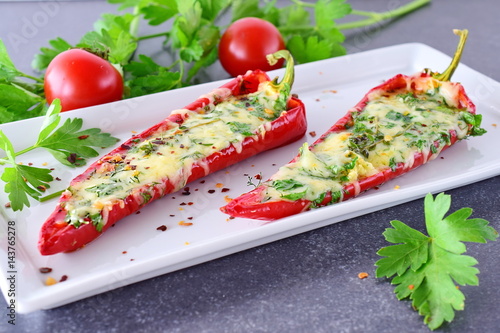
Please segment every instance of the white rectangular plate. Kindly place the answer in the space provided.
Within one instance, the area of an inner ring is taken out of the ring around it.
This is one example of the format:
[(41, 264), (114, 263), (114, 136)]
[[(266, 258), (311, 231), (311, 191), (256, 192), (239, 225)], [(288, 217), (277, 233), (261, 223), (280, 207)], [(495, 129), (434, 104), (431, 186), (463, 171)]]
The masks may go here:
[[(452, 79), (461, 82), (483, 116), (483, 127), (489, 131), (484, 136), (460, 142), (442, 154), (443, 159), (438, 159), (355, 199), (267, 224), (252, 220), (230, 219), (218, 210), (226, 203), (225, 196), (234, 197), (249, 190), (247, 175), (253, 176), (261, 173), (266, 180), (278, 167), (293, 158), (304, 139), (312, 142), (357, 103), (369, 89), (399, 73), (413, 74), (426, 68), (442, 72), (448, 65), (451, 58), (423, 44), (405, 44), (298, 66), (293, 90), (305, 103), (309, 120), (308, 134), (298, 142), (254, 157), (188, 185), (191, 195), (173, 194), (151, 203), (138, 214), (127, 217), (86, 247), (75, 252), (44, 257), (39, 254), (37, 247), (39, 228), (55, 207), (56, 199), (41, 204), (34, 201), (31, 208), (16, 214), (2, 205), (8, 201), (5, 193), (0, 193), (3, 213), (0, 230), (0, 286), (8, 302), (10, 285), (8, 278), (13, 275), (16, 281), (15, 298), (18, 313), (23, 313), (55, 307), (106, 291), (316, 228), (422, 197), (429, 192), (436, 192), (460, 186), (500, 174), (500, 157), (497, 146), (500, 141), (500, 110), (500, 84), (462, 64)], [(98, 127), (122, 139), (129, 138), (133, 131), (142, 131), (167, 116), (170, 111), (188, 104), (199, 96), (219, 86), (222, 82), (210, 83), (66, 113), (63, 117), (83, 117), (85, 128)], [(54, 168), (53, 175), (62, 180), (54, 181), (51, 190), (64, 189), (73, 177), (82, 172), (83, 168), (74, 170), (59, 165), (44, 151), (39, 150), (23, 157), (22, 162)], [(0, 126), (18, 149), (31, 145), (35, 140), (42, 120), (38, 118)], [(14, 266), (8, 267), (7, 222), (15, 226), (16, 237)], [(68, 277), (67, 281), (50, 286), (43, 284), (48, 275), (58, 280), (64, 275)], [(48, 274), (39, 273), (41, 266), (54, 269)], [(180, 221), (191, 222), (191, 226), (178, 225)], [(165, 232), (156, 229), (163, 225), (168, 228)], [(281, 75), (284, 71), (280, 70), (269, 75)], [(231, 190), (224, 193), (220, 186)]]

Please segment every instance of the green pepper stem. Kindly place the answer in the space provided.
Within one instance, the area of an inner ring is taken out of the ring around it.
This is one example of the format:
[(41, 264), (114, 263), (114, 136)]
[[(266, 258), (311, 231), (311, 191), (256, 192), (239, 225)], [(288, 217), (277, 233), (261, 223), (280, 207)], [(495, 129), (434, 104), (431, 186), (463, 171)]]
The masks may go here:
[(450, 81), (450, 80), (458, 65), (459, 64), (468, 35), (468, 29), (460, 30), (455, 29), (453, 32), (460, 37), (459, 43), (456, 50), (452, 60), (450, 64), (446, 70), (442, 73), (431, 73), (431, 76), (436, 79), (442, 81)]
[(286, 63), (285, 73), (282, 79), (279, 83), (277, 77), (273, 81), (274, 86), (278, 90), (282, 90), (288, 85), (289, 90), (293, 84), (294, 80), (294, 60), (290, 52), (286, 50), (281, 50), (271, 54), (267, 55), (268, 64), (273, 65), (277, 63), (279, 59), (285, 59)]

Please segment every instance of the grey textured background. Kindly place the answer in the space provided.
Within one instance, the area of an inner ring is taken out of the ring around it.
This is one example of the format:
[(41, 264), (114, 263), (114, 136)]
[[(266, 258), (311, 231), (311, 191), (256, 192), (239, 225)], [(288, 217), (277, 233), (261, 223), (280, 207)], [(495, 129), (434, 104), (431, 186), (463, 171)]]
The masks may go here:
[[(7, 324), (6, 310), (0, 310), (0, 332), (310, 332), (429, 332), (421, 318), (411, 307), (410, 302), (397, 300), (388, 281), (374, 278), (374, 263), (378, 258), (376, 251), (387, 244), (381, 235), (391, 219), (399, 219), (423, 231), (423, 199), (411, 202), (292, 237), (82, 300), (59, 308), (18, 316), (15, 328)], [(467, 28), (471, 31), (462, 62), (500, 82), (499, 54), (500, 50), (499, 18), (500, 4), (497, 0), (434, 0), (432, 4), (402, 18), (376, 27), (347, 32), (346, 45), (350, 53), (410, 42), (421, 42), (448, 54), (454, 51), (457, 39), (449, 33), (452, 28)], [(88, 30), (102, 12), (113, 12), (117, 8), (102, 1), (71, 1), (67, 2), (0, 2), (0, 36), (4, 41), (17, 66), (29, 72), (33, 55), (52, 38), (59, 36), (73, 42)], [(499, 308), (500, 290), (498, 286), (500, 241), (483, 244), (468, 244), (468, 253), (478, 259), (480, 286), (461, 288), (466, 296), (465, 311), (457, 312), (454, 322), (442, 327), (438, 332), (499, 332)], [(474, 216), (488, 219), (494, 228), (500, 231), (500, 176), (449, 191), (452, 196), (452, 210), (466, 206), (474, 208)], [(408, 2), (395, 0), (349, 0), (355, 9), (383, 11)], [(161, 50), (154, 50), (152, 44), (145, 44), (145, 48), (161, 57)], [(10, 42), (14, 33), (23, 36), (22, 42)], [(370, 277), (361, 281), (356, 275), (364, 270)], [(215, 78), (225, 78), (216, 66), (213, 70)], [(34, 29), (28, 30), (29, 22), (38, 22)], [(2, 297), (0, 309), (5, 309), (6, 304)]]

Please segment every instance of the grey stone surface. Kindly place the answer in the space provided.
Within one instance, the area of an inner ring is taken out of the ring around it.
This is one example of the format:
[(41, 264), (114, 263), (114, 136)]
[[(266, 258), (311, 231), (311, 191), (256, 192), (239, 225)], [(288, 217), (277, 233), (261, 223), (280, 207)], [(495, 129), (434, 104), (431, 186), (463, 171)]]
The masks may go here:
[[(429, 332), (408, 301), (398, 301), (388, 280), (374, 278), (374, 263), (378, 258), (376, 251), (387, 244), (382, 235), (392, 219), (399, 219), (420, 230), (424, 230), (422, 199), (332, 225), (108, 292), (57, 308), (18, 316), (16, 327), (9, 326), (5, 315), (0, 315), (0, 331), (5, 332), (362, 332)], [(402, 18), (371, 29), (361, 29), (347, 32), (346, 46), (350, 53), (410, 42), (421, 42), (448, 54), (454, 51), (457, 39), (449, 32), (454, 28), (469, 28), (470, 37), (462, 60), (465, 64), (499, 81), (500, 25), (498, 18), (500, 3), (496, 0), (471, 1), (463, 0), (434, 0), (432, 4)], [(86, 2), (72, 1), (41, 4), (37, 2), (0, 2), (0, 34), (17, 65), (28, 72), (33, 54), (51, 38), (59, 35), (73, 42), (89, 29), (100, 13), (113, 11), (116, 7), (100, 1)], [(500, 292), (498, 288), (500, 241), (485, 244), (468, 244), (468, 253), (478, 259), (480, 286), (461, 288), (466, 296), (465, 311), (456, 312), (455, 320), (437, 331), (444, 332), (499, 332), (498, 303)], [(452, 210), (466, 206), (474, 208), (474, 216), (489, 220), (494, 228), (500, 231), (500, 176), (449, 191), (452, 196)], [(355, 9), (382, 11), (409, 1), (380, 0), (364, 1), (350, 1)], [(40, 17), (37, 25), (30, 31), (28, 26), (33, 17)], [(369, 277), (360, 281), (358, 272), (369, 272)], [(5, 309), (7, 303), (1, 298), (0, 309)], [(14, 44), (16, 34), (24, 39)]]

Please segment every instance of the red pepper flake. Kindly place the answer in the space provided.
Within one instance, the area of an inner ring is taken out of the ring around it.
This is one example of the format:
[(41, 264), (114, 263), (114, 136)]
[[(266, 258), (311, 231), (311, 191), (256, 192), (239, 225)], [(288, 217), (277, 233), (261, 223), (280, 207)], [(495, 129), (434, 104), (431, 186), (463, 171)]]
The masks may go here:
[(3, 206), (6, 208), (10, 208), (11, 207), (11, 203), (9, 202), (8, 202)]
[(204, 184), (205, 182), (205, 180), (201, 180), (200, 183), (200, 184)]
[(127, 251), (122, 251), (122, 254), (127, 254)]
[(70, 153), (67, 158), (68, 162), (71, 162), (69, 163), (73, 164), (75, 163), (77, 159), (77, 155), (74, 153)]
[(228, 188), (222, 188), (221, 191), (223, 193), (230, 191), (230, 189)]
[(209, 192), (208, 193), (212, 194), (215, 193), (215, 190), (211, 189), (207, 191)]
[(320, 99), (318, 98), (315, 99), (316, 102), (320, 102)]
[(134, 261), (136, 259), (131, 258), (133, 259), (130, 259), (130, 261)]
[(58, 181), (60, 181), (62, 180), (58, 177), (54, 178)]
[(140, 214), (141, 212), (142, 211), (138, 211), (134, 214)]
[(215, 186), (218, 188), (222, 188), (224, 185), (221, 183), (217, 183)]
[(46, 191), (46, 187), (42, 185), (38, 185), (40, 186), (37, 186), (37, 190), (38, 188), (41, 192), (45, 192)]
[(364, 279), (368, 277), (369, 275), (369, 274), (365, 272), (362, 272), (358, 274), (358, 278), (360, 279)]
[(190, 206), (194, 204), (193, 202), (188, 202), (189, 207)]
[(171, 217), (175, 217), (175, 215), (173, 214), (168, 215)]
[(314, 137), (318, 134), (314, 131), (310, 131), (312, 132), (309, 132), (309, 135), (313, 137)]
[(40, 273), (44, 274), (52, 272), (52, 268), (48, 267), (42, 267), (40, 268), (39, 269)]
[(190, 195), (191, 193), (190, 194), (190, 189), (189, 187), (185, 187), (182, 193), (180, 194), (185, 195)]
[(59, 282), (63, 282), (67, 280), (68, 278), (68, 276), (67, 275), (63, 275), (60, 280)]
[(29, 161), (28, 166), (32, 166), (34, 164), (30, 162)]
[(167, 229), (168, 228), (164, 225), (162, 225), (158, 227), (155, 229), (161, 231), (166, 231)]
[(194, 218), (192, 217), (187, 217), (188, 220), (192, 220)]
[(181, 201), (180, 206), (184, 206), (187, 204), (184, 202), (182, 202)]
[(83, 140), (88, 138), (90, 136), (88, 135), (82, 135), (78, 137), (78, 139)]

